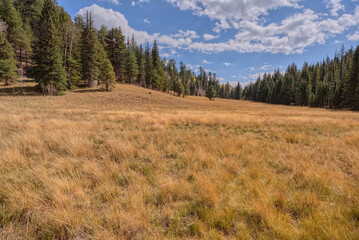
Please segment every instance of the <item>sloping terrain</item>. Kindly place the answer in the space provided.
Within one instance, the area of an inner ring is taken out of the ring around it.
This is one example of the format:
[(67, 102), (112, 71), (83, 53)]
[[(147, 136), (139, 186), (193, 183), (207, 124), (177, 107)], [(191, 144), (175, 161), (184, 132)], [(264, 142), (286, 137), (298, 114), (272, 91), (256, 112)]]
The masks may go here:
[[(359, 239), (359, 113), (262, 104), (240, 101), (222, 100), (210, 101), (206, 98), (194, 97), (181, 98), (129, 85), (118, 85), (116, 90), (109, 93), (96, 90), (78, 90), (61, 97), (21, 96), (16, 93), (0, 98), (0, 239), (177, 239), (182, 238), (229, 239)], [(4, 96), (8, 91), (1, 90)]]

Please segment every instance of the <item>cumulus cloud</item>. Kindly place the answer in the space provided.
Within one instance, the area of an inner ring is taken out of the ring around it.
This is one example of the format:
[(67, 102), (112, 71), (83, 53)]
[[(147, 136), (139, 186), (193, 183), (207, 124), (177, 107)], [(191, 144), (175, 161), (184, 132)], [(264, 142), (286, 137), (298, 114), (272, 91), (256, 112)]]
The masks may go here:
[(121, 3), (117, 0), (98, 0), (102, 2), (107, 2), (115, 5), (119, 5)]
[(231, 27), (236, 27), (240, 20), (251, 20), (249, 21), (257, 20), (260, 16), (264, 15), (268, 15), (268, 10), (274, 10), (281, 7), (293, 7), (298, 8), (300, 7), (299, 2), (303, 0), (250, 0), (252, 1), (244, 0), (166, 0), (176, 6), (182, 10), (191, 10), (195, 15), (202, 16), (206, 16), (213, 20), (218, 20), (215, 29), (216, 31), (220, 31), (222, 29), (227, 29)]
[(336, 17), (338, 16), (338, 12), (345, 9), (344, 5), (343, 5), (341, 0), (325, 0), (325, 1), (327, 4), (327, 8), (328, 8), (332, 9), (330, 11), (331, 15)]
[(206, 41), (208, 41), (218, 38), (218, 36), (216, 36), (209, 34), (208, 35), (207, 33), (203, 35), (203, 39)]
[(212, 62), (210, 62), (204, 59), (203, 61), (202, 59), (202, 63), (205, 64), (212, 64)]
[[(199, 51), (205, 53), (215, 53), (227, 51), (246, 52), (261, 52), (290, 54), (297, 53), (303, 53), (307, 47), (316, 44), (324, 44), (328, 38), (343, 34), (350, 27), (359, 26), (359, 6), (357, 6), (352, 14), (344, 14), (338, 17), (333, 18), (316, 13), (309, 9), (300, 9), (298, 13), (287, 17), (280, 22), (267, 24), (256, 19), (261, 15), (266, 14), (269, 9), (274, 9), (280, 7), (299, 7), (299, 0), (272, 0), (268, 1), (258, 0), (249, 1), (239, 0), (183, 0), (179, 1), (171, 0), (167, 0), (178, 6), (182, 9), (192, 10), (199, 14), (214, 17), (223, 12), (223, 17), (216, 17), (220, 21), (224, 20), (229, 23), (233, 20), (239, 20), (233, 28), (237, 29), (237, 34), (232, 38), (223, 42), (204, 42), (217, 37), (209, 34), (203, 34), (203, 42), (195, 31), (189, 30), (181, 30), (176, 33), (170, 35), (150, 34), (144, 31), (138, 31), (130, 27), (124, 15), (111, 9), (106, 9), (95, 4), (80, 10), (79, 14), (84, 15), (87, 11), (92, 12), (95, 23), (98, 28), (102, 25), (109, 27), (121, 27), (123, 33), (127, 36), (135, 35), (137, 42), (142, 43), (151, 42), (156, 38), (161, 48), (178, 49), (183, 49), (191, 51)], [(244, 13), (239, 12), (237, 17), (231, 10), (239, 5), (247, 7), (249, 11), (256, 13), (249, 16)], [(358, 38), (358, 33), (347, 36), (349, 40), (354, 40)], [(216, 4), (211, 4), (214, 2), (218, 3), (224, 1), (224, 6)], [(230, 10), (226, 16), (223, 11), (228, 8)], [(230, 3), (234, 5), (231, 7), (226, 5)]]
[(131, 2), (131, 6), (133, 6), (133, 7), (137, 5), (142, 6), (143, 3), (147, 3), (150, 1), (148, 0), (135, 0), (137, 1), (133, 1)]
[(351, 34), (347, 35), (348, 40), (353, 41), (359, 41), (359, 31), (357, 31), (353, 34)]

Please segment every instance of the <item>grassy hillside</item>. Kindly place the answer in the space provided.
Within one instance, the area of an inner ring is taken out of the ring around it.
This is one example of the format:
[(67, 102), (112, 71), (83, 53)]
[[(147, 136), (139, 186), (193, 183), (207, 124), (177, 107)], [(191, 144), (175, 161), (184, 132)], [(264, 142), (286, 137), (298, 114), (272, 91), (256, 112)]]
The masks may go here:
[(115, 91), (110, 93), (89, 90), (73, 91), (62, 97), (20, 96), (0, 96), (0, 239), (177, 239), (182, 238), (227, 239), (359, 239), (359, 113), (260, 104), (240, 101), (218, 100), (212, 102), (204, 98), (189, 97), (184, 99), (128, 85), (119, 85)]

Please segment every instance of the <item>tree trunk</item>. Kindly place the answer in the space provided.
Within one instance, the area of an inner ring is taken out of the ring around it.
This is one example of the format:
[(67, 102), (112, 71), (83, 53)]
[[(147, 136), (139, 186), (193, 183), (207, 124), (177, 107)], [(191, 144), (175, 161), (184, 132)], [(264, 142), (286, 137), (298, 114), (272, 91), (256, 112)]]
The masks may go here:
[(98, 81), (96, 80), (89, 80), (88, 87), (90, 88), (94, 88), (98, 86)]

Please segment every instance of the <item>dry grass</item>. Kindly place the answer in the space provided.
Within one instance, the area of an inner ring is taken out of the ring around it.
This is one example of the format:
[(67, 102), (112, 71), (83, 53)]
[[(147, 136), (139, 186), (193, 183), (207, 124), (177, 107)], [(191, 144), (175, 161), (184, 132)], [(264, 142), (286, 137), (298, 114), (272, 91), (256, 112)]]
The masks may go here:
[(281, 106), (275, 106), (238, 101), (218, 100), (211, 102), (204, 98), (189, 97), (184, 99), (171, 96), (128, 85), (119, 85), (116, 91), (110, 93), (98, 92), (72, 92), (63, 97), (17, 96), (0, 96), (0, 239), (177, 239), (181, 238), (226, 239), (359, 239), (359, 113)]

